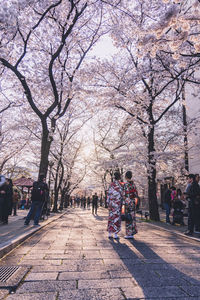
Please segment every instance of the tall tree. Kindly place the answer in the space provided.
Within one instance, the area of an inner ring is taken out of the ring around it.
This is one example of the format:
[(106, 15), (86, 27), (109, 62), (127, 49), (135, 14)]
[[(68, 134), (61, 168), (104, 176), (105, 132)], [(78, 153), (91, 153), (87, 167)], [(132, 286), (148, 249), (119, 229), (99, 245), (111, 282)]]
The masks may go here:
[[(76, 93), (79, 89), (80, 81), (80, 77), (79, 70), (88, 52), (98, 39), (100, 34), (100, 28), (103, 16), (103, 9), (99, 1), (56, 0), (58, 1), (30, 1), (26, 4), (21, 0), (21, 5), (13, 17), (16, 27), (9, 41), (7, 36), (2, 34), (2, 40), (1, 47), (3, 51), (0, 60), (3, 66), (4, 86), (8, 77), (16, 82), (19, 81), (18, 89), (26, 98), (32, 109), (39, 119), (42, 127), (41, 148), (41, 154), (39, 172), (47, 173), (49, 152), (58, 119), (64, 116), (70, 104), (76, 97)], [(4, 23), (8, 23), (5, 18)]]

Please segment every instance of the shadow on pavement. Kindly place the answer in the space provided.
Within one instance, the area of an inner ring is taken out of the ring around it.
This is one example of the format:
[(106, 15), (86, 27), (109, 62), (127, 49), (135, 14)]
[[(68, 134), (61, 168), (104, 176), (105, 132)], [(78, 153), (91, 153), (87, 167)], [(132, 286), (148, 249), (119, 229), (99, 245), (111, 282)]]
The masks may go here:
[[(200, 296), (200, 275), (199, 256), (192, 258), (192, 266), (187, 260), (187, 259), (191, 260), (191, 253), (184, 253), (185, 258), (185, 262), (177, 260), (170, 263), (166, 261), (149, 247), (147, 243), (135, 240), (128, 240), (124, 243), (119, 240), (110, 240), (111, 243), (114, 249), (127, 269), (141, 289), (144, 296), (148, 298), (165, 299), (166, 297), (170, 297), (170, 299), (186, 299), (188, 297), (196, 297)], [(180, 265), (180, 269), (182, 266), (182, 270), (178, 270), (173, 264)], [(167, 255), (168, 259), (173, 258), (173, 254)], [(164, 251), (168, 250), (166, 244), (166, 250), (163, 246)], [(196, 264), (196, 273), (194, 269)], [(189, 275), (184, 273), (188, 271)], [(187, 270), (184, 270), (184, 265)], [(133, 299), (132, 297), (126, 299)], [(177, 254), (173, 253), (176, 257)]]

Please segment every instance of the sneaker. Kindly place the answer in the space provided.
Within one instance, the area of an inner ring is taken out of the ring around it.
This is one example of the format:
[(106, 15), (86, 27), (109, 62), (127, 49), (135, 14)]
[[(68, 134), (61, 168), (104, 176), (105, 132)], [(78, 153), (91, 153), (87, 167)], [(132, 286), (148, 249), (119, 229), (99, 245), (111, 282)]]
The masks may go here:
[(119, 239), (118, 235), (115, 233), (114, 235), (114, 239)]
[(184, 234), (187, 236), (193, 236), (193, 233), (190, 231), (186, 231)]
[(25, 222), (24, 225), (27, 226), (30, 224)]
[(134, 238), (133, 235), (127, 236), (127, 235), (123, 238), (128, 239), (133, 239)]
[(166, 222), (167, 225), (171, 225), (171, 223), (170, 222)]

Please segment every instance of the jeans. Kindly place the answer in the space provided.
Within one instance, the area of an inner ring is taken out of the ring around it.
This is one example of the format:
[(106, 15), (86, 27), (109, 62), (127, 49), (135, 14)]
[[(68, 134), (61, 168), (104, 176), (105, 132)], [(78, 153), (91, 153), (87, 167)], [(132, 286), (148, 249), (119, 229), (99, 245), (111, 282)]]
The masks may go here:
[(95, 203), (92, 203), (92, 214), (95, 214), (93, 213), (97, 214), (97, 206), (99, 206)]
[(31, 218), (34, 213), (35, 213), (34, 218), (34, 223), (36, 226), (39, 222), (40, 217), (41, 213), (41, 211), (43, 203), (42, 201), (33, 201), (31, 205), (30, 209), (25, 221), (25, 224), (29, 224)]
[(13, 213), (14, 216), (16, 216), (17, 208), (18, 203), (16, 202), (14, 202), (12, 206), (14, 212)]
[(170, 205), (168, 203), (164, 203), (164, 207), (166, 212), (166, 223), (170, 223), (170, 217), (169, 219), (170, 211)]

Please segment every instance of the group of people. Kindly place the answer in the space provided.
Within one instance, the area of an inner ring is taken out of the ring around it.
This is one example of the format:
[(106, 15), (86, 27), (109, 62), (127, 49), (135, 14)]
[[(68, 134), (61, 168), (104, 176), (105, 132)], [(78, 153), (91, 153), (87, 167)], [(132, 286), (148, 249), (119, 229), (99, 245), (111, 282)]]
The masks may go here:
[[(20, 191), (14, 186), (12, 180), (0, 174), (0, 224), (4, 225), (8, 224), (8, 220), (10, 215), (17, 216), (17, 210), (21, 197)], [(40, 173), (39, 180), (34, 182), (31, 194), (31, 204), (30, 209), (25, 221), (25, 225), (28, 225), (33, 215), (34, 215), (34, 225), (38, 225), (42, 207), (47, 198), (48, 192), (48, 187), (45, 181), (45, 176)], [(23, 201), (23, 196), (22, 196), (22, 208), (24, 204)]]
[(99, 198), (96, 192), (91, 196), (93, 197), (88, 196), (87, 198), (84, 196), (71, 196), (69, 202), (71, 207), (80, 207), (84, 209), (90, 209), (90, 205), (92, 204), (92, 214), (96, 214), (97, 216), (97, 211), (99, 202)]
[[(182, 193), (181, 189), (177, 189), (174, 187), (167, 188), (164, 195), (164, 206), (166, 213), (166, 223), (174, 225), (175, 223), (179, 223), (181, 225), (185, 225), (183, 217), (184, 215), (184, 210), (187, 205), (188, 209), (188, 230), (184, 233), (187, 235), (192, 236), (195, 228), (200, 232), (200, 193), (199, 178), (200, 180), (199, 174), (188, 174), (188, 180), (186, 189), (184, 193)], [(170, 213), (173, 208), (173, 214), (172, 212), (173, 219), (171, 222), (170, 217)]]
[(129, 239), (133, 239), (135, 234), (137, 233), (136, 218), (136, 202), (138, 198), (138, 193), (135, 185), (132, 179), (132, 171), (127, 171), (125, 175), (126, 182), (121, 182), (121, 176), (119, 172), (114, 172), (114, 181), (110, 184), (107, 195), (107, 202), (109, 214), (108, 219), (108, 224), (107, 229), (109, 238), (112, 238), (114, 234), (114, 239), (119, 239), (118, 234), (121, 230), (122, 212), (122, 207), (125, 206), (125, 223), (126, 233), (125, 238)]
[(13, 184), (11, 179), (7, 178), (4, 177), (6, 176), (0, 175), (0, 223), (4, 225), (8, 224), (8, 221), (9, 215), (16, 215), (17, 208), (17, 204), (20, 197), (19, 192), (17, 189), (14, 189)]

